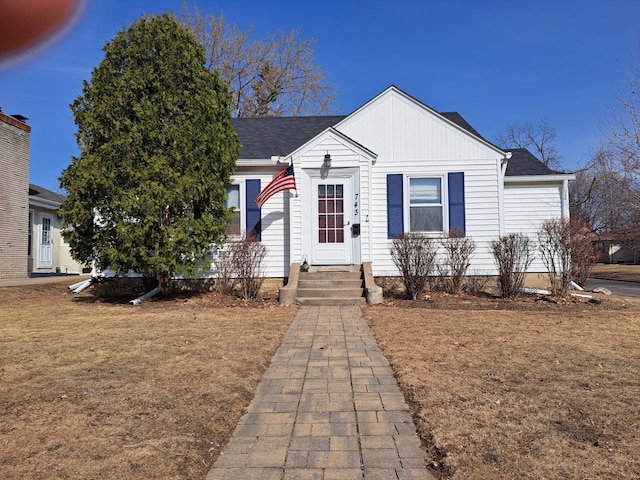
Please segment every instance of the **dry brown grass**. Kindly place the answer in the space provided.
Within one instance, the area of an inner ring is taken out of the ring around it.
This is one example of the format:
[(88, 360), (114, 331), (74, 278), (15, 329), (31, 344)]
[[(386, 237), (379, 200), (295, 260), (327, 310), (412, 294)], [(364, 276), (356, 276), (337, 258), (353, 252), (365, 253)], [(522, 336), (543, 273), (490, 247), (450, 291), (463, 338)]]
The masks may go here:
[(627, 265), (605, 264), (597, 264), (592, 267), (591, 276), (594, 278), (599, 278), (603, 279), (627, 281), (640, 282), (640, 265)]
[(248, 404), (263, 373), (296, 311), (267, 304), (260, 308), (222, 307), (207, 294), (190, 300), (152, 301), (137, 307), (96, 302), (90, 291), (76, 298), (66, 292), (66, 283), (0, 289), (0, 475), (3, 479), (88, 478), (119, 479), (129, 478), (200, 479), (205, 475)]
[(640, 479), (640, 301), (607, 298), (599, 305), (583, 303), (559, 304), (521, 300), (512, 303), (492, 300), (479, 301), (463, 297), (441, 297), (420, 304), (396, 302), (392, 304), (365, 308), (365, 313), (380, 345), (389, 359), (418, 420), (419, 430), (430, 445), (430, 455), (443, 478), (466, 479)]

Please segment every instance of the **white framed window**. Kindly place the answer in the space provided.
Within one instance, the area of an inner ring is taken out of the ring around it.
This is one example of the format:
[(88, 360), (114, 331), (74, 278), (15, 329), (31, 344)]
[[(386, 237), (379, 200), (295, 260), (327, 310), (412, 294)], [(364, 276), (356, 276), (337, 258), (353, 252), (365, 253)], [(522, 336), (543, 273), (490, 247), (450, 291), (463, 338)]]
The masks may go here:
[(446, 196), (444, 191), (444, 183), (442, 177), (407, 177), (405, 191), (407, 196), (405, 205), (409, 205), (409, 209), (406, 213), (407, 217), (405, 225), (409, 225), (409, 231), (414, 232), (441, 232), (445, 231), (445, 225), (444, 221), (446, 217), (445, 204), (443, 200)]
[(229, 208), (234, 208), (234, 214), (231, 223), (227, 232), (228, 236), (233, 237), (238, 237), (241, 235), (244, 215), (244, 211), (242, 186), (240, 183), (232, 183), (226, 187), (226, 198), (225, 205)]

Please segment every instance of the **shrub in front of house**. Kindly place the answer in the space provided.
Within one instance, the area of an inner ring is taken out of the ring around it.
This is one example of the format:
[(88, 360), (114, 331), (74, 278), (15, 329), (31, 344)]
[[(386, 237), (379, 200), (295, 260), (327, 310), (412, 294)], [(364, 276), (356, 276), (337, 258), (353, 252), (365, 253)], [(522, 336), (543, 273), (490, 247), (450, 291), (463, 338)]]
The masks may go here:
[(424, 293), (430, 273), (434, 270), (434, 263), (437, 250), (437, 240), (433, 238), (414, 233), (404, 233), (393, 240), (390, 250), (393, 262), (400, 273), (405, 291), (408, 297), (413, 300), (417, 299)]
[(527, 270), (533, 259), (533, 247), (529, 237), (520, 233), (514, 233), (500, 237), (498, 240), (493, 240), (490, 244), (491, 250), (498, 268), (498, 275), (497, 279), (499, 295), (503, 298), (516, 298), (520, 293), (524, 285)]
[(466, 274), (471, 262), (471, 257), (477, 246), (471, 237), (466, 237), (460, 232), (456, 230), (451, 230), (448, 236), (440, 239), (440, 245), (443, 253), (440, 261), (436, 263), (436, 269), (437, 273), (436, 280), (438, 287), (451, 294), (459, 294), (462, 289)]
[(230, 275), (227, 279), (233, 278), (237, 284), (240, 295), (243, 299), (255, 299), (258, 295), (264, 279), (262, 272), (262, 262), (266, 255), (266, 247), (253, 236), (247, 236), (241, 239), (229, 242), (225, 254), (230, 266)]
[(576, 220), (569, 221), (557, 219), (544, 222), (538, 232), (539, 247), (542, 260), (546, 268), (552, 294), (557, 297), (563, 297), (567, 295), (573, 281), (579, 284), (587, 281), (593, 257), (593, 248), (589, 232), (582, 223)]

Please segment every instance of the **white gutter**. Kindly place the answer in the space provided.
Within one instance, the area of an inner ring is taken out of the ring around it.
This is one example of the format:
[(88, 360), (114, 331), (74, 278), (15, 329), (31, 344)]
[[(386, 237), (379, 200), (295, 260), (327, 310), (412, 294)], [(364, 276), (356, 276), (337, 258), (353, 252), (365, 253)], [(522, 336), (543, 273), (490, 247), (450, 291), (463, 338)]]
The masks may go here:
[(264, 167), (275, 166), (279, 164), (277, 162), (270, 159), (238, 159), (236, 162), (236, 166), (243, 167)]
[(33, 196), (29, 196), (29, 205), (32, 206), (47, 208), (56, 210), (60, 208), (61, 204), (60, 202), (49, 200), (43, 199)]
[(539, 175), (517, 176), (505, 176), (504, 179), (505, 183), (529, 183), (533, 182), (540, 183), (544, 183), (566, 181), (575, 179), (575, 174), (556, 174), (554, 175)]

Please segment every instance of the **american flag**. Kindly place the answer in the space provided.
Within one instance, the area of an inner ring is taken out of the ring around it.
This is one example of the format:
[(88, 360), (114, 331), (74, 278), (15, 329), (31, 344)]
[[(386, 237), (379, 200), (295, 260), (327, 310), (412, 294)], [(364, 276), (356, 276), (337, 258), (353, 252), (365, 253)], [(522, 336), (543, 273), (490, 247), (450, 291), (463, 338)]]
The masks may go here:
[(255, 201), (260, 209), (263, 205), (270, 197), (279, 192), (287, 190), (294, 190), (296, 189), (293, 165), (291, 164), (279, 174), (260, 192)]

